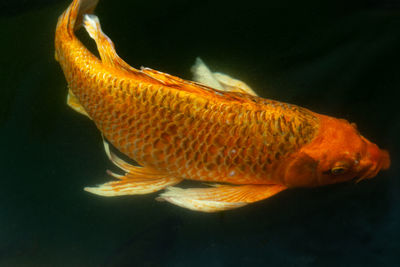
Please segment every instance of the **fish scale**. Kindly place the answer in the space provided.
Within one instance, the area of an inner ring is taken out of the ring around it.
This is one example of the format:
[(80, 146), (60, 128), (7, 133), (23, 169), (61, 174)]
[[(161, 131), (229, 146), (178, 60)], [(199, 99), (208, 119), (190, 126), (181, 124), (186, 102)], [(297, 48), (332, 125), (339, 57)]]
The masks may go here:
[[(266, 116), (274, 114), (269, 118), (262, 118), (272, 122), (269, 129), (261, 127), (252, 127), (258, 124), (251, 115), (234, 124), (237, 130), (232, 134), (227, 129), (226, 124), (220, 124), (227, 115), (222, 108), (213, 108), (208, 102), (209, 111), (199, 110), (195, 112), (188, 112), (185, 105), (177, 105), (176, 102), (181, 102), (179, 95), (168, 92), (169, 88), (157, 88), (158, 94), (152, 93), (152, 86), (142, 89), (145, 85), (136, 87), (136, 91), (140, 88), (146, 92), (134, 94), (128, 99), (123, 100), (130, 102), (134, 109), (118, 110), (120, 114), (127, 114), (127, 117), (133, 117), (137, 124), (129, 124), (129, 120), (121, 120), (122, 115), (116, 117), (112, 120), (100, 123), (104, 125), (109, 124), (115, 126), (113, 131), (102, 130), (109, 141), (122, 152), (134, 159), (144, 166), (150, 166), (161, 169), (168, 165), (170, 170), (175, 169), (177, 175), (189, 177), (193, 179), (218, 181), (220, 176), (226, 176), (226, 172), (234, 167), (233, 164), (222, 164), (221, 157), (216, 151), (221, 151), (225, 148), (243, 151), (243, 155), (239, 155), (236, 162), (244, 171), (254, 169), (252, 166), (246, 167), (243, 163), (252, 162), (256, 159), (264, 156), (265, 151), (256, 148), (268, 144), (278, 144), (276, 149), (266, 150), (267, 154), (272, 154), (271, 158), (276, 158), (276, 150), (282, 156), (286, 155), (308, 140), (300, 135), (291, 132), (291, 136), (297, 136), (297, 140), (293, 140), (293, 143), (283, 142), (286, 137), (281, 135), (283, 128), (291, 128), (283, 124), (279, 116), (265, 104), (257, 108), (264, 108)], [(197, 169), (199, 159), (203, 162), (202, 167), (209, 171), (207, 177), (199, 177), (194, 173), (208, 173)], [(199, 140), (208, 140), (213, 140), (212, 144), (199, 150)], [(160, 99), (164, 99), (163, 104), (167, 108), (150, 108), (151, 102), (161, 103)], [(121, 139), (126, 144), (136, 144), (133, 149), (127, 149), (127, 146), (121, 146)], [(240, 111), (230, 110), (231, 114), (237, 117)], [(219, 175), (214, 173), (215, 166), (219, 166)], [(274, 134), (263, 136), (264, 131)], [(179, 162), (179, 166), (174, 166), (174, 162)], [(200, 155), (195, 156), (195, 152), (199, 151)], [(129, 131), (120, 131), (128, 127)], [(130, 139), (125, 138), (129, 132)], [(248, 135), (255, 137), (249, 140)], [(167, 159), (164, 154), (170, 155)], [(259, 139), (262, 143), (254, 141)], [(189, 174), (190, 169), (195, 169)], [(258, 173), (260, 177), (263, 173)]]
[[(165, 111), (165, 109), (157, 108), (163, 112), (155, 112), (158, 110), (152, 110), (151, 114), (149, 114), (149, 101), (145, 100), (143, 96), (133, 97), (128, 100), (136, 110), (129, 109), (120, 111), (128, 116), (134, 118), (133, 120), (138, 122), (132, 126), (132, 120), (120, 120), (116, 117), (110, 121), (105, 121), (97, 120), (102, 125), (112, 124), (119, 127), (114, 127), (114, 131), (118, 134), (114, 134), (106, 129), (102, 131), (109, 140), (125, 153), (132, 153), (132, 152), (118, 146), (119, 139), (127, 137), (120, 134), (120, 128), (129, 128), (129, 133), (131, 137), (126, 143), (134, 143), (138, 139), (143, 139), (152, 144), (160, 143), (159, 140), (164, 140), (167, 144), (170, 140), (168, 139), (179, 131), (183, 135), (187, 135), (187, 137), (182, 139), (182, 143), (186, 145), (187, 142), (195, 141), (202, 138), (194, 133), (205, 128), (215, 128), (215, 133), (219, 132), (216, 127), (216, 123), (205, 123), (201, 124), (197, 123), (202, 119), (203, 121), (207, 119), (201, 112), (190, 114), (195, 118), (192, 120), (188, 120), (185, 111), (179, 108), (175, 103), (180, 101), (178, 97), (172, 98), (165, 98), (163, 93), (158, 93), (158, 98), (164, 98), (164, 105), (172, 107), (178, 107), (178, 109)], [(135, 155), (140, 158), (144, 157), (146, 153), (133, 152), (133, 157)], [(186, 150), (192, 146), (183, 146), (182, 149)], [(223, 118), (224, 113), (217, 114)], [(164, 116), (160, 113), (169, 114), (169, 116)], [(171, 117), (178, 119), (171, 121)], [(148, 143), (143, 143), (140, 145), (144, 146)], [(176, 125), (184, 125), (180, 128)], [(189, 149), (185, 155), (191, 152)], [(226, 136), (227, 132), (221, 133)], [(184, 116), (173, 116), (177, 114)], [(131, 121), (131, 125), (126, 123)], [(166, 125), (165, 121), (169, 122)], [(223, 130), (224, 127), (219, 127)], [(140, 147), (135, 148), (140, 150)]]

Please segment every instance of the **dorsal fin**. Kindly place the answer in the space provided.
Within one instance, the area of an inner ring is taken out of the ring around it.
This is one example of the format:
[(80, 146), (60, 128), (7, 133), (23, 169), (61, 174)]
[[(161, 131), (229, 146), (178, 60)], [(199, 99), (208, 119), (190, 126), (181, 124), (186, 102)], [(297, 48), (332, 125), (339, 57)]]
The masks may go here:
[(203, 95), (212, 92), (213, 94), (222, 95), (224, 92), (219, 90), (197, 82), (182, 79), (178, 77), (165, 73), (145, 67), (142, 67), (140, 71), (162, 83), (167, 86), (175, 88), (184, 91), (193, 93), (197, 93)]
[(141, 72), (145, 73), (154, 78), (158, 80), (166, 85), (171, 86), (181, 85), (182, 83), (186, 83), (189, 81), (186, 81), (178, 77), (149, 68), (145, 67), (141, 67)]
[(224, 92), (200, 83), (195, 82), (182, 79), (172, 75), (148, 68), (142, 68), (138, 70), (132, 67), (120, 58), (116, 52), (114, 45), (110, 38), (102, 32), (98, 17), (94, 15), (84, 15), (84, 26), (91, 38), (95, 40), (101, 59), (104, 64), (127, 72), (139, 79), (150, 83), (164, 85), (188, 92), (203, 95), (211, 93), (222, 96)]
[(106, 65), (108, 65), (130, 73), (146, 81), (153, 83), (163, 83), (156, 79), (132, 67), (118, 56), (113, 43), (111, 39), (102, 31), (100, 23), (98, 17), (94, 15), (84, 15), (84, 26), (90, 36), (96, 43), (102, 62)]
[(122, 68), (128, 70), (130, 70), (132, 67), (121, 59), (116, 52), (115, 47), (111, 39), (102, 31), (100, 23), (98, 17), (94, 15), (84, 15), (84, 26), (91, 38), (95, 40), (101, 59), (104, 64)]

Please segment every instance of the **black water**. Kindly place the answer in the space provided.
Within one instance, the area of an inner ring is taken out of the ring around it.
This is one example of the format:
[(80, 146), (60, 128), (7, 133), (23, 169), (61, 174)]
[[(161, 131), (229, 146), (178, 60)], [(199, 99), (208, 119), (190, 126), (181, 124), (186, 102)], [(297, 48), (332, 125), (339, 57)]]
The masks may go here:
[(342, 5), (332, 1), (284, 1), (263, 5), (258, 1), (101, 1), (97, 11), (104, 30), (114, 41), (121, 57), (137, 68), (142, 65), (186, 78), (191, 78), (189, 70), (196, 56), (200, 56), (214, 70), (224, 72), (245, 81), (263, 96), (303, 106), (318, 112), (354, 121), (365, 136), (391, 152), (392, 167), (375, 178), (358, 184), (345, 184), (324, 188), (288, 190), (270, 199), (239, 209), (217, 214), (197, 213), (154, 200), (157, 194), (114, 198), (102, 198), (84, 192), (83, 187), (108, 181), (104, 170), (112, 167), (103, 150), (100, 135), (91, 121), (68, 108), (65, 103), (67, 88), (61, 70), (54, 59), (53, 38), (57, 18), (68, 5), (69, 1), (2, 1), (1, 7), (0, 104), (0, 266), (279, 266), (400, 266), (400, 211), (399, 152), (400, 114), (399, 110), (400, 6), (396, 1), (365, 1)]

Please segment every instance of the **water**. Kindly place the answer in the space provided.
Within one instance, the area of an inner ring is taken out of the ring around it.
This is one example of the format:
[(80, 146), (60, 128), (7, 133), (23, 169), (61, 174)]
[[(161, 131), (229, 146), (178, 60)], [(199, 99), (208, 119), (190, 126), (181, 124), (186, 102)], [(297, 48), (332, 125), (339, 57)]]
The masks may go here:
[(68, 5), (68, 1), (45, 1), (27, 6), (21, 1), (3, 8), (0, 23), (2, 38), (0, 106), (1, 157), (0, 202), (0, 266), (205, 266), (361, 266), (394, 266), (399, 264), (400, 214), (400, 195), (398, 158), (400, 125), (397, 92), (400, 85), (398, 70), (400, 59), (400, 9), (390, 1), (379, 3), (372, 1), (363, 6), (313, 2), (296, 6), (296, 1), (260, 7), (257, 1), (232, 3), (228, 1), (211, 2), (157, 1), (101, 1), (97, 10), (104, 30), (113, 40), (120, 56), (135, 67), (142, 65), (190, 79), (190, 67), (199, 55), (214, 70), (224, 72), (245, 81), (262, 96), (301, 105), (317, 112), (353, 120), (365, 136), (391, 152), (392, 168), (371, 180), (356, 184), (344, 184), (324, 188), (287, 190), (272, 198), (235, 210), (217, 214), (197, 213), (154, 200), (156, 194), (115, 198), (103, 198), (83, 192), (83, 187), (108, 181), (104, 170), (113, 167), (104, 154), (99, 133), (91, 121), (66, 107), (66, 83), (58, 64), (54, 61), (53, 38), (57, 18)]

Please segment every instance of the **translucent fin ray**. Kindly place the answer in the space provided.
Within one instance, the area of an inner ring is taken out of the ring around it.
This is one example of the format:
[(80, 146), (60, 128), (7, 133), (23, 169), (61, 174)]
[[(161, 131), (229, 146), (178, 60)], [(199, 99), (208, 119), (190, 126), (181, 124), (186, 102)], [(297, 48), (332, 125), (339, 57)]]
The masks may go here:
[(126, 162), (113, 153), (111, 151), (107, 142), (103, 139), (105, 151), (108, 157), (116, 166), (125, 171), (125, 175), (120, 175), (108, 170), (107, 173), (113, 177), (119, 179), (119, 181), (108, 182), (94, 187), (86, 187), (84, 190), (91, 193), (103, 196), (138, 195), (152, 193), (173, 185), (179, 183), (183, 179), (168, 176), (167, 174), (161, 172), (147, 167), (135, 166)]
[(135, 166), (126, 162), (122, 159), (113, 153), (111, 151), (108, 143), (103, 139), (103, 143), (106, 154), (112, 163), (113, 163), (118, 167), (124, 171), (125, 171), (128, 176), (132, 177), (134, 176), (138, 178), (147, 178), (154, 179), (158, 178), (165, 177), (165, 173), (152, 169), (147, 167)]
[(86, 111), (80, 103), (78, 99), (73, 93), (69, 88), (69, 90), (67, 98), (67, 103), (69, 107), (70, 107), (77, 112), (81, 114), (86, 116), (91, 119), (89, 115), (88, 115)]

